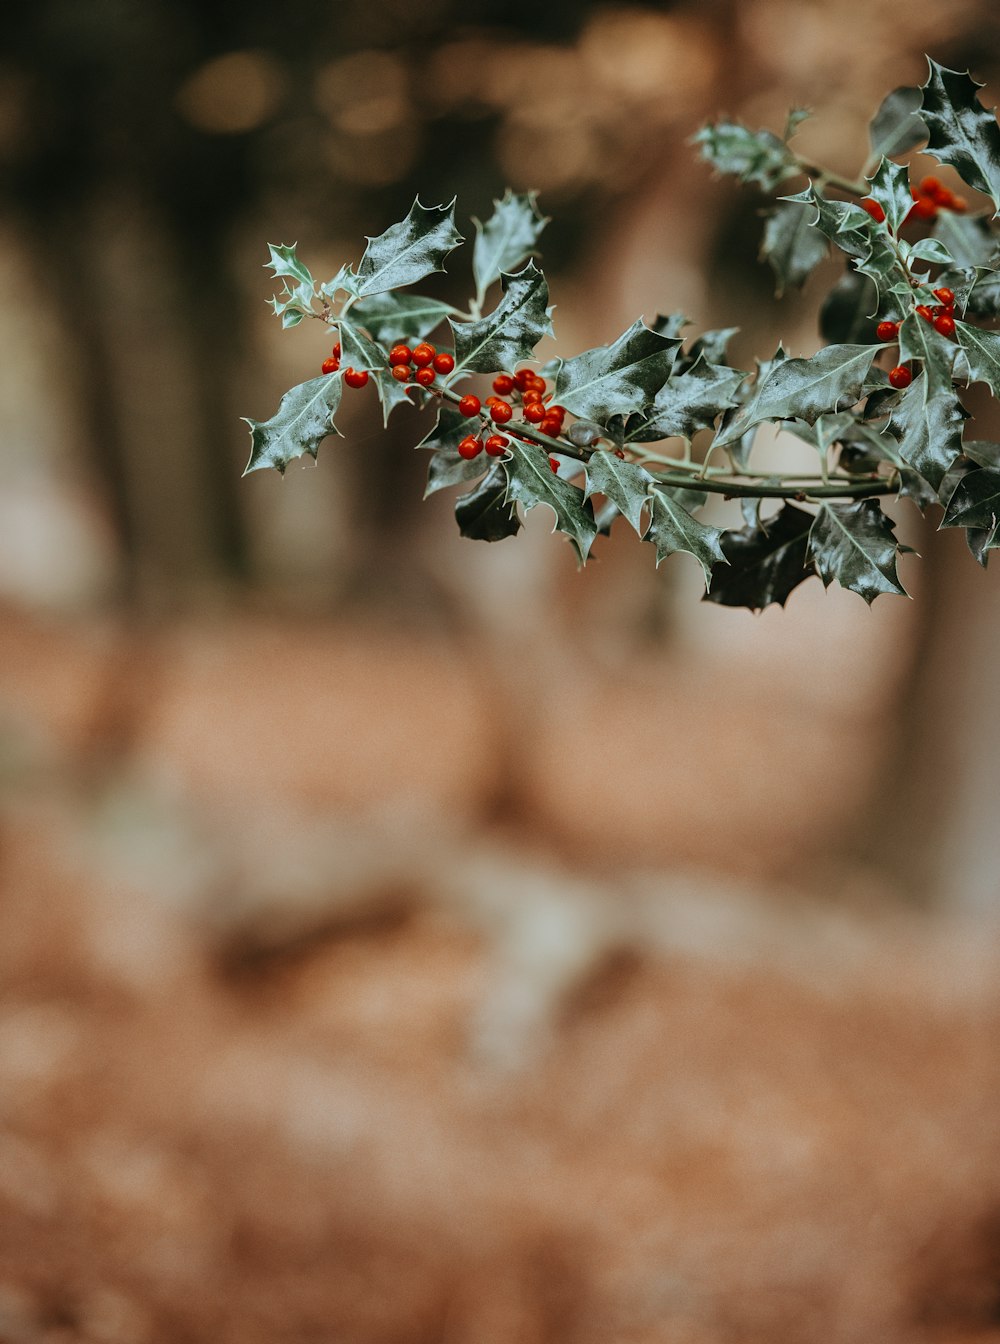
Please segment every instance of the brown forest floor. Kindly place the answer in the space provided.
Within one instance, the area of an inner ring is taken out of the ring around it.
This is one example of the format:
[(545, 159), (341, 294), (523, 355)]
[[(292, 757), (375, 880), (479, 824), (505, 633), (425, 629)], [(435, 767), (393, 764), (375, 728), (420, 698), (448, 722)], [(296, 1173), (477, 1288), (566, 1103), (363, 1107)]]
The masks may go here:
[[(112, 774), (152, 761), (204, 819), (238, 795), (247, 811), (241, 845), (281, 800), (330, 810), (375, 800), (407, 769), (438, 812), (480, 819), (496, 797), (576, 862), (537, 868), (556, 889), (594, 872), (578, 802), (545, 783), (563, 746), (525, 747), (519, 802), (470, 762), (469, 744), (491, 740), (477, 697), (463, 694), (463, 671), (423, 648), (371, 650), (250, 629), (161, 640), (143, 665), (104, 637), (8, 622), (1, 690), (11, 725), (0, 836), (0, 1341), (239, 1344), (807, 1344), (1000, 1341), (1000, 956), (982, 937), (916, 917), (848, 918), (832, 931), (793, 898), (776, 926), (765, 896), (749, 953), (648, 939), (648, 924), (587, 956), (516, 1059), (478, 1053), (473, 1028), (496, 986), (496, 941), (457, 904), (424, 892), (326, 926), (313, 915), (275, 951), (252, 955), (197, 913), (198, 880), (187, 871), (144, 884), (144, 868), (102, 858), (94, 802)], [(448, 709), (406, 743), (374, 712), (403, 677), (433, 682)], [(746, 728), (747, 773), (737, 827), (765, 829), (773, 798), (807, 790), (808, 778), (755, 785), (750, 773), (760, 730)], [(661, 838), (644, 862), (727, 862), (710, 851), (709, 809), (691, 802), (682, 842)], [(810, 769), (854, 768), (834, 744), (867, 729), (861, 720), (815, 727)], [(812, 709), (790, 706), (768, 742), (792, 764)], [(786, 807), (781, 855), (829, 823)], [(279, 704), (319, 715), (304, 729), (265, 695), (279, 643), (286, 662)], [(649, 809), (679, 807), (691, 741)], [(315, 692), (318, 668), (350, 692), (351, 713)], [(597, 896), (614, 906), (628, 884), (603, 865)], [(343, 758), (316, 750), (309, 734), (339, 742)], [(531, 990), (530, 956), (512, 990)], [(703, 713), (689, 687), (687, 719)], [(598, 690), (579, 688), (572, 710)]]

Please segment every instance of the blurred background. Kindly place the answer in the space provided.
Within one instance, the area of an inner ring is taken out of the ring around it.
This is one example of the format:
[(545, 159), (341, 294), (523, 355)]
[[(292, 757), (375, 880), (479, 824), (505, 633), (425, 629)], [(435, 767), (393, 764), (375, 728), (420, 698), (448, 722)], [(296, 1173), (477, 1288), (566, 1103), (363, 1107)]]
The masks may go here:
[[(924, 79), (923, 51), (1000, 89), (1000, 22), (992, 1), (716, 0), (558, 6), (386, 0), (241, 0), (42, 0), (6, 14), (0, 58), (0, 408), (0, 1339), (6, 1343), (662, 1344), (1000, 1341), (1000, 992), (997, 971), (1000, 585), (905, 501), (896, 509), (911, 600), (864, 602), (811, 581), (761, 616), (700, 603), (698, 565), (615, 536), (582, 573), (539, 509), (516, 540), (491, 547), (459, 539), (446, 493), (422, 503), (425, 417), (401, 410), (384, 433), (373, 390), (348, 398), (316, 466), (242, 478), (249, 416), (261, 419), (329, 353), (323, 330), (282, 331), (267, 308), (266, 242), (289, 243), (324, 278), (421, 199), (457, 202), (462, 232), (507, 188), (540, 191), (545, 267), (557, 313), (544, 358), (608, 342), (638, 316), (683, 309), (698, 329), (738, 324), (732, 363), (818, 347), (814, 315), (837, 264), (779, 303), (757, 258), (760, 198), (710, 174), (687, 141), (704, 119), (724, 113), (780, 131), (790, 105), (811, 106), (799, 152), (853, 176), (867, 154), (867, 122), (887, 90)], [(467, 298), (461, 250), (436, 292)], [(976, 437), (1000, 433), (984, 406)]]

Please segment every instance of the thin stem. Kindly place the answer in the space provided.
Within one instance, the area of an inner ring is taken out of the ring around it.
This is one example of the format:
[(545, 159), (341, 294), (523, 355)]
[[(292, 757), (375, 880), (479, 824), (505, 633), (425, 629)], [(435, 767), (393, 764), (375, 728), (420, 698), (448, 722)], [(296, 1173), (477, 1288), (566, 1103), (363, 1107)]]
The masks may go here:
[(853, 195), (864, 197), (868, 192), (868, 184), (860, 180), (846, 178), (795, 156), (795, 161), (801, 172), (813, 179), (821, 186), (830, 185)]
[[(883, 479), (857, 482), (810, 486), (804, 489), (794, 483), (769, 485), (753, 482), (746, 483), (715, 478), (697, 480), (697, 489), (730, 497), (772, 498), (805, 501), (822, 498), (862, 498), (893, 493), (898, 487), (892, 481)], [(654, 474), (658, 483), (679, 488), (692, 488), (691, 477), (677, 476), (665, 472)]]

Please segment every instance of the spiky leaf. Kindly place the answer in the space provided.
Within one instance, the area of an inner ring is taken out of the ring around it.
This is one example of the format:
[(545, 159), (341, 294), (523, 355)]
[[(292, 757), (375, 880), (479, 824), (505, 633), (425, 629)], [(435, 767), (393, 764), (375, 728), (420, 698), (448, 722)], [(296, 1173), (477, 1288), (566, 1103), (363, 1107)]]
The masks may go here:
[(544, 276), (532, 260), (517, 274), (503, 276), (503, 297), (493, 312), (474, 322), (449, 321), (454, 336), (457, 370), (469, 372), (493, 372), (513, 367), (518, 361), (529, 358), (543, 336), (552, 333), (548, 304), (548, 287)]
[(1000, 396), (1000, 333), (983, 330), (961, 321), (956, 323), (956, 336), (966, 359), (970, 381), (987, 383), (995, 396)]
[(982, 215), (962, 215), (950, 210), (940, 210), (933, 226), (933, 235), (942, 242), (959, 267), (985, 266), (995, 255), (997, 248), (997, 238)]
[(332, 419), (340, 403), (342, 387), (341, 376), (334, 374), (311, 379), (291, 389), (282, 396), (277, 413), (268, 421), (260, 422), (244, 417), (251, 430), (251, 454), (243, 475), (271, 466), (282, 474), (290, 461), (305, 454), (316, 457), (319, 444), (329, 435), (339, 433)]
[(900, 457), (937, 489), (961, 449), (962, 426), (966, 415), (953, 391), (940, 386), (933, 392), (929, 386), (927, 373), (922, 371), (901, 396), (891, 415), (889, 430), (896, 440)]
[(871, 279), (850, 269), (841, 277), (829, 292), (820, 309), (819, 320), (820, 334), (827, 343), (871, 344), (877, 342), (875, 314), (878, 306), (878, 291)]
[(927, 140), (927, 129), (919, 114), (921, 103), (921, 91), (917, 88), (904, 86), (895, 89), (884, 98), (870, 125), (869, 133), (873, 159), (880, 157), (895, 158)]
[(507, 474), (509, 500), (521, 504), (527, 511), (539, 505), (547, 505), (555, 515), (555, 528), (569, 536), (581, 559), (585, 561), (597, 532), (592, 507), (581, 490), (552, 471), (546, 453), (534, 444), (510, 440), (511, 455), (500, 463)]
[(810, 358), (785, 360), (773, 367), (754, 392), (749, 402), (716, 437), (715, 446), (723, 446), (734, 442), (753, 425), (766, 421), (799, 418), (813, 424), (820, 414), (856, 404), (878, 347), (846, 344), (825, 347)]
[(714, 565), (706, 600), (727, 606), (744, 607), (758, 611), (773, 603), (783, 606), (794, 587), (816, 573), (808, 552), (809, 535), (814, 520), (811, 514), (786, 503), (779, 512), (761, 524), (727, 532), (722, 537), (722, 549), (728, 564)]
[(651, 330), (639, 319), (609, 347), (598, 347), (560, 363), (556, 385), (556, 400), (575, 415), (591, 419), (603, 425), (615, 414), (627, 415), (652, 403), (669, 376), (680, 342), (679, 338), (663, 336)]
[(366, 249), (357, 272), (357, 294), (362, 297), (410, 285), (435, 272), (443, 271), (445, 257), (464, 240), (455, 227), (454, 216), (454, 201), (448, 206), (424, 207), (417, 198), (405, 219), (393, 225), (380, 236), (368, 238)]
[(986, 529), (992, 533), (1000, 522), (1000, 470), (979, 467), (962, 476), (950, 497), (940, 526), (944, 528), (959, 527)]
[(479, 484), (471, 491), (459, 497), (455, 503), (455, 514), (461, 534), (466, 538), (491, 542), (498, 541), (514, 535), (520, 530), (521, 524), (516, 509), (508, 498), (507, 479), (501, 465), (498, 461)]
[(596, 493), (604, 494), (629, 521), (638, 534), (643, 532), (642, 519), (643, 510), (648, 501), (649, 488), (654, 482), (653, 476), (642, 467), (624, 460), (605, 450), (598, 450), (593, 453), (586, 467), (585, 499)]
[(779, 202), (767, 220), (763, 234), (760, 256), (770, 264), (776, 278), (776, 293), (780, 296), (787, 287), (801, 287), (818, 264), (827, 257), (829, 250), (828, 240), (810, 221), (808, 208), (797, 202)]
[(728, 365), (728, 345), (732, 338), (740, 330), (736, 326), (706, 331), (692, 343), (688, 349), (678, 355), (675, 366), (677, 372), (683, 372), (693, 366), (702, 357), (710, 364)]
[(983, 107), (977, 96), (977, 90), (983, 87), (966, 72), (953, 71), (929, 59), (929, 78), (922, 88), (921, 114), (929, 133), (928, 147), (942, 162), (954, 167), (969, 185), (993, 199), (996, 212), (1000, 212), (1000, 129), (994, 112)]
[(723, 534), (720, 530), (702, 522), (692, 516), (673, 492), (654, 486), (651, 497), (651, 520), (644, 538), (656, 546), (656, 567), (669, 555), (679, 552), (689, 553), (697, 559), (703, 570), (707, 589), (714, 565), (726, 565), (726, 559), (720, 544)]
[(939, 334), (930, 323), (912, 311), (901, 324), (898, 336), (899, 349), (901, 361), (918, 360), (922, 363), (927, 376), (929, 395), (950, 391), (952, 387), (956, 350), (955, 343)]
[(451, 305), (417, 295), (394, 293), (387, 293), (372, 296), (355, 304), (351, 310), (351, 320), (366, 329), (374, 339), (389, 346), (395, 343), (426, 338), (450, 314), (456, 311)]
[(767, 190), (800, 171), (794, 156), (780, 138), (768, 130), (752, 131), (740, 123), (722, 121), (707, 124), (698, 131), (692, 141), (701, 147), (702, 157), (721, 173), (736, 175), (746, 182), (756, 182)]
[(707, 363), (702, 358), (685, 373), (671, 376), (657, 394), (651, 409), (629, 418), (625, 427), (625, 442), (650, 442), (671, 437), (679, 437), (690, 440), (698, 430), (712, 427), (720, 413), (738, 404), (735, 393), (747, 376), (745, 372)]
[(897, 545), (892, 522), (883, 512), (877, 500), (869, 499), (853, 503), (837, 503), (822, 501), (810, 533), (810, 550), (817, 572), (827, 588), (834, 581), (863, 597), (869, 604), (881, 593), (906, 594), (898, 580), (896, 566)]
[(809, 222), (842, 251), (852, 258), (861, 259), (868, 255), (871, 249), (871, 228), (873, 221), (861, 207), (849, 202), (823, 197), (812, 184), (797, 194), (782, 198), (787, 203), (803, 206), (812, 206), (816, 214)]
[(440, 490), (474, 479), (484, 472), (486, 465), (482, 456), (469, 460), (459, 456), (456, 445), (469, 434), (469, 419), (449, 407), (441, 407), (435, 427), (415, 447), (430, 450), (432, 454), (428, 467), (428, 479), (424, 498)]
[(870, 187), (869, 194), (882, 208), (886, 217), (885, 222), (895, 236), (914, 204), (910, 190), (908, 168), (894, 163), (888, 157), (883, 157), (875, 173), (867, 178)]
[(296, 255), (297, 244), (287, 245), (269, 245), (269, 262), (264, 264), (273, 271), (274, 278), (289, 278), (297, 284), (305, 284), (313, 289), (314, 281), (311, 273)]
[(488, 288), (504, 274), (511, 273), (534, 254), (538, 238), (548, 221), (537, 209), (536, 193), (513, 194), (509, 188), (503, 198), (494, 202), (494, 212), (484, 225), (475, 219), (476, 235), (473, 252), (473, 271), (480, 304)]

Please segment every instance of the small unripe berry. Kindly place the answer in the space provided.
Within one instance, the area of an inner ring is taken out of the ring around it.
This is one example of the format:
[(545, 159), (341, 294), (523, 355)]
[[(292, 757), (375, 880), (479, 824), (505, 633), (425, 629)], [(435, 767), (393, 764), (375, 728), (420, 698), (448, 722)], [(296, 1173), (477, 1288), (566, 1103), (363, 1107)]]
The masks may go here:
[(884, 222), (886, 217), (883, 207), (873, 198), (869, 197), (860, 201), (862, 207), (876, 223), (880, 224)]
[(513, 412), (511, 405), (503, 401), (499, 401), (491, 407), (491, 414), (493, 421), (500, 424), (505, 423), (511, 419)]
[(417, 369), (415, 376), (415, 381), (422, 386), (429, 386), (434, 383), (437, 375), (431, 367), (424, 366)]
[(927, 322), (932, 322), (933, 316), (931, 309), (928, 305), (916, 305), (915, 313)]
[(440, 352), (433, 357), (432, 366), (439, 375), (446, 375), (452, 372), (455, 366), (455, 360), (451, 353), (447, 352)]
[(466, 460), (473, 460), (481, 451), (483, 446), (481, 441), (477, 436), (469, 435), (464, 438), (459, 442), (457, 451), (462, 458)]
[(941, 287), (933, 291), (934, 297), (946, 308), (950, 308), (954, 307), (955, 301), (955, 294), (949, 287)]
[(394, 366), (398, 365), (409, 364), (411, 359), (412, 353), (409, 347), (402, 345), (397, 345), (392, 348), (389, 357), (389, 365)]
[(436, 352), (433, 346), (426, 343), (422, 343), (413, 348), (411, 361), (413, 365), (419, 368), (428, 367), (432, 362)]
[(461, 414), (466, 417), (472, 417), (478, 415), (481, 410), (481, 403), (479, 398), (473, 394), (467, 394), (461, 398), (458, 404), (458, 409)]
[(407, 364), (397, 364), (392, 367), (392, 375), (397, 381), (406, 382), (412, 380), (412, 368)]
[(876, 329), (877, 338), (881, 342), (887, 342), (895, 340), (898, 334), (899, 324), (894, 321), (887, 320), (879, 323)]
[(955, 319), (949, 314), (945, 313), (935, 317), (933, 321), (934, 329), (941, 335), (949, 338), (954, 336), (956, 328)]
[(494, 379), (492, 385), (495, 392), (502, 395), (509, 395), (514, 388), (514, 380), (512, 376), (507, 374), (499, 374)]
[(891, 386), (898, 390), (902, 390), (908, 387), (912, 381), (912, 374), (908, 367), (901, 365), (893, 368), (888, 375), (888, 379)]
[(506, 452), (508, 441), (504, 436), (495, 434), (486, 438), (485, 445), (485, 449), (488, 455), (496, 457), (501, 456)]
[(369, 381), (369, 373), (365, 370), (357, 370), (350, 368), (345, 372), (344, 381), (347, 386), (354, 389), (359, 389), (364, 387)]
[(331, 374), (339, 370), (340, 365), (339, 360), (333, 357), (329, 357), (323, 361), (321, 368), (322, 374)]
[(524, 419), (530, 423), (540, 423), (546, 416), (546, 408), (539, 402), (534, 402), (525, 405), (523, 409)]

